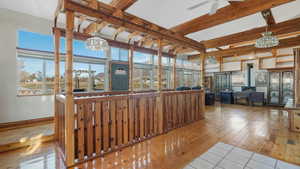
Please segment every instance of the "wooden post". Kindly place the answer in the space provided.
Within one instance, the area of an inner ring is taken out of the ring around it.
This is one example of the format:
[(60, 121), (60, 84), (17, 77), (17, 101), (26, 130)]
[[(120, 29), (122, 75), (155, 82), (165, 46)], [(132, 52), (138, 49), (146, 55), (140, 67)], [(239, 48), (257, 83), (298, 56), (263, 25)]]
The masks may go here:
[(66, 80), (66, 91), (65, 112), (65, 150), (66, 166), (70, 166), (74, 164), (74, 114), (73, 93), (73, 44), (73, 40), (74, 18), (74, 13), (71, 11), (66, 11), (66, 60), (65, 64)]
[(204, 89), (205, 85), (205, 64), (206, 56), (204, 51), (200, 56), (200, 60), (201, 64), (200, 62), (201, 68), (200, 83), (200, 84)]
[(224, 57), (220, 56), (220, 60), (219, 64), (220, 64), (219, 68), (219, 72), (222, 72), (223, 70), (223, 58)]
[(163, 107), (163, 93), (161, 92), (162, 90), (162, 45), (161, 40), (158, 40), (158, 69), (157, 73), (158, 79), (158, 90), (159, 94), (156, 100), (156, 105), (157, 103), (156, 110), (158, 114), (158, 124), (159, 122), (158, 129), (159, 133), (163, 133), (166, 124), (164, 116)]
[(53, 33), (54, 33), (54, 45), (55, 49), (54, 54), (55, 56), (54, 60), (55, 66), (55, 71), (54, 88), (54, 114), (55, 134), (55, 139), (58, 139), (58, 121), (59, 115), (58, 108), (56, 100), (56, 96), (59, 92), (60, 94), (60, 38), (61, 34), (59, 30), (57, 29), (55, 29)]
[(158, 74), (158, 91), (161, 91), (162, 89), (162, 47), (161, 40), (158, 40), (158, 69), (157, 74), (158, 72), (157, 76)]
[(172, 70), (173, 80), (173, 89), (175, 90), (177, 86), (176, 81), (176, 77), (177, 79), (176, 75), (176, 71), (177, 73), (176, 68), (176, 62), (177, 58), (176, 57), (172, 58), (174, 59), (173, 62)]
[(133, 65), (134, 67), (133, 62), (133, 55), (134, 49), (132, 45), (129, 50), (128, 60), (129, 64), (129, 90), (131, 94), (133, 91)]
[(294, 85), (295, 89), (295, 104), (296, 106), (300, 106), (300, 48), (296, 48), (295, 50), (294, 48), (294, 71), (295, 69), (294, 74), (295, 72), (294, 76), (296, 78), (294, 79), (295, 83)]

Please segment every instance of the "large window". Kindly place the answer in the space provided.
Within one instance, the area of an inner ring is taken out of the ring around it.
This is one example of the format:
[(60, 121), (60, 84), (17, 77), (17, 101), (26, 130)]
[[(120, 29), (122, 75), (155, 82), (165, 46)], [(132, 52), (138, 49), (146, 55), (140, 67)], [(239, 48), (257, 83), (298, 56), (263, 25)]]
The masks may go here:
[[(35, 95), (52, 94), (54, 87), (54, 59), (53, 52), (54, 48), (53, 43), (53, 37), (50, 35), (44, 35), (20, 30), (18, 33), (18, 69), (19, 73), (18, 76), (17, 95)], [(74, 39), (73, 44), (74, 61), (73, 65), (74, 89), (79, 89), (84, 91), (103, 90), (104, 88), (105, 53), (102, 51), (97, 51), (97, 52), (86, 49), (83, 41), (75, 40)], [(62, 54), (60, 65), (60, 83), (62, 91), (65, 89), (65, 59)], [(124, 49), (118, 49), (120, 60), (128, 61), (128, 51)], [(61, 37), (61, 47), (60, 49), (61, 53), (65, 53), (65, 39)]]
[[(18, 95), (33, 95), (52, 94), (54, 87), (54, 61), (50, 59), (41, 57), (37, 57), (27, 56), (23, 54), (18, 56), (19, 74), (19, 81), (17, 89), (18, 91)], [(95, 63), (81, 62), (75, 61), (73, 65), (73, 79), (74, 89), (79, 89), (83, 91), (89, 91), (104, 90), (104, 73), (105, 67), (104, 63)], [(60, 79), (61, 89), (64, 90), (65, 84), (65, 63), (63, 60), (60, 64)], [(73, 60), (77, 60), (76, 58)]]
[(31, 58), (19, 57), (18, 62), (19, 60), (19, 68), (20, 72), (19, 73), (20, 78), (19, 76), (18, 94), (21, 95), (43, 94), (43, 83), (44, 79), (43, 76), (43, 71), (44, 61), (41, 59)]
[(177, 87), (185, 86), (186, 87), (191, 87), (200, 86), (200, 80), (199, 82), (200, 74), (200, 67), (197, 63), (182, 59), (177, 59), (176, 62), (177, 73), (176, 74), (176, 83)]
[[(18, 95), (33, 95), (52, 94), (54, 87), (54, 74), (53, 37), (49, 35), (43, 35), (19, 30), (18, 35), (19, 40), (18, 45), (18, 57), (19, 77), (17, 89)], [(74, 46), (73, 51), (74, 55), (73, 72), (73, 88), (77, 91), (100, 91), (109, 86), (104, 87), (104, 86), (110, 84), (107, 82), (109, 75), (106, 53), (87, 50), (83, 41), (74, 40)], [(158, 90), (158, 56), (151, 54), (138, 51), (134, 51), (133, 56), (133, 86), (134, 90)], [(176, 60), (176, 77), (177, 87), (182, 86), (186, 86), (191, 87), (199, 85), (199, 75), (200, 77), (199, 65), (189, 61), (179, 58)], [(172, 87), (173, 59), (166, 56), (162, 56), (162, 89), (171, 89)], [(128, 62), (128, 49), (119, 48), (115, 47), (111, 47), (109, 55), (111, 56), (111, 60), (114, 61)], [(65, 88), (65, 39), (61, 37), (61, 46), (60, 79), (60, 87), (63, 92)]]
[(119, 48), (113, 47), (111, 47), (111, 56), (112, 60), (117, 61), (123, 61), (127, 62), (128, 61), (128, 57), (129, 51), (126, 49)]

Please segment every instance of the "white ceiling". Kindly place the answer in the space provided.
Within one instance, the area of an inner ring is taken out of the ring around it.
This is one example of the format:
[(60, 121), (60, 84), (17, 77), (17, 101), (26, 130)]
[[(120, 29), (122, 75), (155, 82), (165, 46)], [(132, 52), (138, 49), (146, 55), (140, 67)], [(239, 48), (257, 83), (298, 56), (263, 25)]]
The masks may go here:
[[(139, 0), (126, 11), (137, 16), (164, 27), (169, 28), (190, 20), (194, 18), (208, 13), (210, 9), (210, 3), (193, 10), (187, 10), (187, 8), (195, 4), (205, 0)], [(186, 35), (189, 37), (198, 41), (210, 39), (243, 31), (265, 25), (264, 21), (260, 13), (252, 15), (220, 25), (201, 31)], [(58, 0), (0, 0), (0, 8), (5, 8), (35, 16), (53, 20), (53, 16)], [(280, 22), (300, 16), (300, 0), (295, 1), (272, 9), (276, 22)], [(220, 0), (220, 8), (230, 4), (225, 0)], [(101, 0), (106, 3), (108, 3), (112, 0)], [(102, 33), (111, 33), (111, 30), (105, 31)]]

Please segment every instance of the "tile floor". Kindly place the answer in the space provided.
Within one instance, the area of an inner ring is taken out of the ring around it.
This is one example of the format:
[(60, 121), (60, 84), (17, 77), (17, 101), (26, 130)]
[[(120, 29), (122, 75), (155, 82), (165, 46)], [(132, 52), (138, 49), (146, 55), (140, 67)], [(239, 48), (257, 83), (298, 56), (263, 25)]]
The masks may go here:
[(259, 154), (252, 152), (220, 142), (216, 144), (205, 153), (200, 156), (192, 161), (192, 162), (188, 165), (183, 169), (300, 169), (300, 166), (295, 165), (291, 164), (272, 158)]

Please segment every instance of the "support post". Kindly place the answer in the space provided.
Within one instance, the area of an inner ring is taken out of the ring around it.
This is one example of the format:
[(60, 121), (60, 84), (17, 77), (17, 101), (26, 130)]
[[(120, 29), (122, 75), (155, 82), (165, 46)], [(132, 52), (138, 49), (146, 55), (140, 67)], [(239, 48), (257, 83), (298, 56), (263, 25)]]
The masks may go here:
[(66, 166), (70, 166), (74, 164), (74, 114), (73, 93), (73, 44), (73, 40), (74, 18), (74, 13), (71, 11), (66, 11), (66, 60), (65, 64), (66, 80), (66, 91), (65, 112), (65, 150)]
[(129, 64), (129, 89), (130, 93), (133, 93), (133, 56), (134, 48), (131, 46), (129, 50), (128, 60)]
[(158, 74), (158, 91), (160, 92), (162, 89), (162, 45), (161, 40), (158, 40), (158, 69), (157, 74), (158, 72), (157, 76)]
[(172, 76), (173, 83), (172, 81), (173, 86), (172, 86), (175, 91), (177, 86), (176, 82), (177, 78), (176, 80), (177, 76), (176, 78), (176, 62), (177, 58), (175, 56), (173, 60), (172, 72), (173, 78)]
[(156, 110), (159, 116), (158, 117), (158, 123), (159, 123), (158, 127), (159, 133), (163, 133), (163, 132), (165, 128), (165, 124), (166, 125), (164, 120), (163, 105), (163, 95), (161, 91), (162, 91), (162, 41), (160, 40), (158, 40), (158, 69), (157, 73), (158, 79), (158, 89), (159, 95), (156, 100), (156, 105), (157, 103)]
[(59, 128), (58, 123), (59, 117), (58, 106), (56, 100), (56, 96), (59, 92), (60, 94), (60, 39), (61, 33), (59, 30), (55, 29), (53, 33), (54, 33), (54, 48), (55, 46), (54, 55), (55, 71), (54, 88), (54, 116), (55, 134), (55, 138), (57, 141), (58, 137)]
[(110, 46), (108, 50), (105, 50), (105, 54), (107, 59), (106, 59), (105, 63), (105, 67), (104, 74), (106, 81), (105, 79), (104, 85), (104, 91), (107, 92), (111, 91), (112, 89), (111, 73), (110, 75), (111, 71), (111, 48)]
[(294, 48), (294, 66), (295, 70), (294, 68), (295, 75), (294, 73), (295, 81), (295, 85), (294, 83), (295, 91), (295, 104), (296, 106), (300, 106), (300, 48), (296, 48), (295, 50)]
[(204, 89), (205, 85), (205, 65), (206, 55), (204, 51), (200, 56), (200, 59), (201, 71), (200, 84)]

